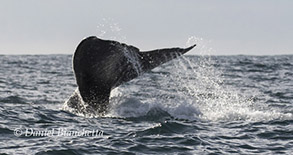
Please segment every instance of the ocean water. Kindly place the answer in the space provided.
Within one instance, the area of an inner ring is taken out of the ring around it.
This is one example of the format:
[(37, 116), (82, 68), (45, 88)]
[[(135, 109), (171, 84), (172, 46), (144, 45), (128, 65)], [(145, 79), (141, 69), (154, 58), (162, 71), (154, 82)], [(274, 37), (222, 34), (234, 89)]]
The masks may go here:
[(76, 89), (76, 84), (72, 70), (71, 55), (20, 55), (16, 56), (0, 56), (0, 153), (11, 154), (149, 154), (293, 154), (293, 55), (275, 56), (185, 56), (167, 63), (111, 91), (110, 108), (109, 112), (105, 117), (92, 116), (75, 113), (64, 103)]

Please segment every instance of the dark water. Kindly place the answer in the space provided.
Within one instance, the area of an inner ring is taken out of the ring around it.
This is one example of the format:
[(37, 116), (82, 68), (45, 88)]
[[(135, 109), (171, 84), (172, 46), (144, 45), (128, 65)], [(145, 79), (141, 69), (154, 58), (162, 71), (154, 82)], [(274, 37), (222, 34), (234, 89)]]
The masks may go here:
[(0, 56), (0, 152), (8, 154), (114, 154), (118, 153), (133, 154), (269, 154), (293, 154), (293, 56), (225, 56), (209, 57), (189, 56), (168, 63), (114, 90), (111, 95), (111, 112), (104, 117), (91, 117), (73, 113), (64, 103), (76, 88), (75, 80), (71, 68), (71, 55), (45, 55), (43, 56)]

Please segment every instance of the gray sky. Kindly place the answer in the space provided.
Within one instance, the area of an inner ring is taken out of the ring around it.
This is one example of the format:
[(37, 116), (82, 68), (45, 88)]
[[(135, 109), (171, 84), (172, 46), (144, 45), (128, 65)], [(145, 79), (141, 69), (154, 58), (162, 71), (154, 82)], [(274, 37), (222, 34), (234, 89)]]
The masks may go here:
[(222, 55), (233, 54), (255, 54), (259, 55), (276, 54), (293, 54), (293, 0), (287, 0), (186, 0), (88, 0), (0, 0), (0, 54), (72, 54), (78, 44), (83, 38), (93, 35), (100, 36), (105, 39), (115, 39), (138, 47), (142, 50), (147, 50), (165, 47), (185, 46), (189, 38), (194, 38), (190, 43), (198, 43), (199, 47), (191, 52), (191, 54), (201, 53)]

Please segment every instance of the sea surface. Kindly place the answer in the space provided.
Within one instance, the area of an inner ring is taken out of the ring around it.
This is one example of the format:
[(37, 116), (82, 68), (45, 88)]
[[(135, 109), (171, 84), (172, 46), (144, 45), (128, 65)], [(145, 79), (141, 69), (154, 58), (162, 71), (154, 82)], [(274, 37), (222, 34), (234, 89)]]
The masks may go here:
[(114, 89), (111, 93), (109, 113), (103, 117), (86, 115), (75, 113), (64, 104), (77, 87), (72, 69), (72, 55), (1, 55), (0, 63), (0, 153), (7, 154), (159, 154), (288, 154), (293, 154), (293, 55), (267, 56), (185, 56), (167, 63), (137, 78)]

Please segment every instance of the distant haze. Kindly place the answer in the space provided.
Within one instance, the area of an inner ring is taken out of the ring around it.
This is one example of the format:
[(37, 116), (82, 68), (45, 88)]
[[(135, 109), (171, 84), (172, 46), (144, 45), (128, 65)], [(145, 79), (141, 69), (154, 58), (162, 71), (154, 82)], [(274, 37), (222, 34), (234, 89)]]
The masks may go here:
[(263, 55), (286, 54), (293, 54), (293, 0), (244, 0), (240, 1), (230, 0), (150, 0), (106, 0), (52, 0), (48, 1), (36, 0), (0, 0), (0, 54), (72, 54), (80, 41), (85, 37), (94, 35), (99, 36), (105, 39), (113, 39), (131, 44), (143, 50), (148, 50), (165, 47), (183, 47), (195, 42), (199, 45), (189, 54), (198, 54), (202, 53), (216, 55), (229, 55), (244, 54)]

